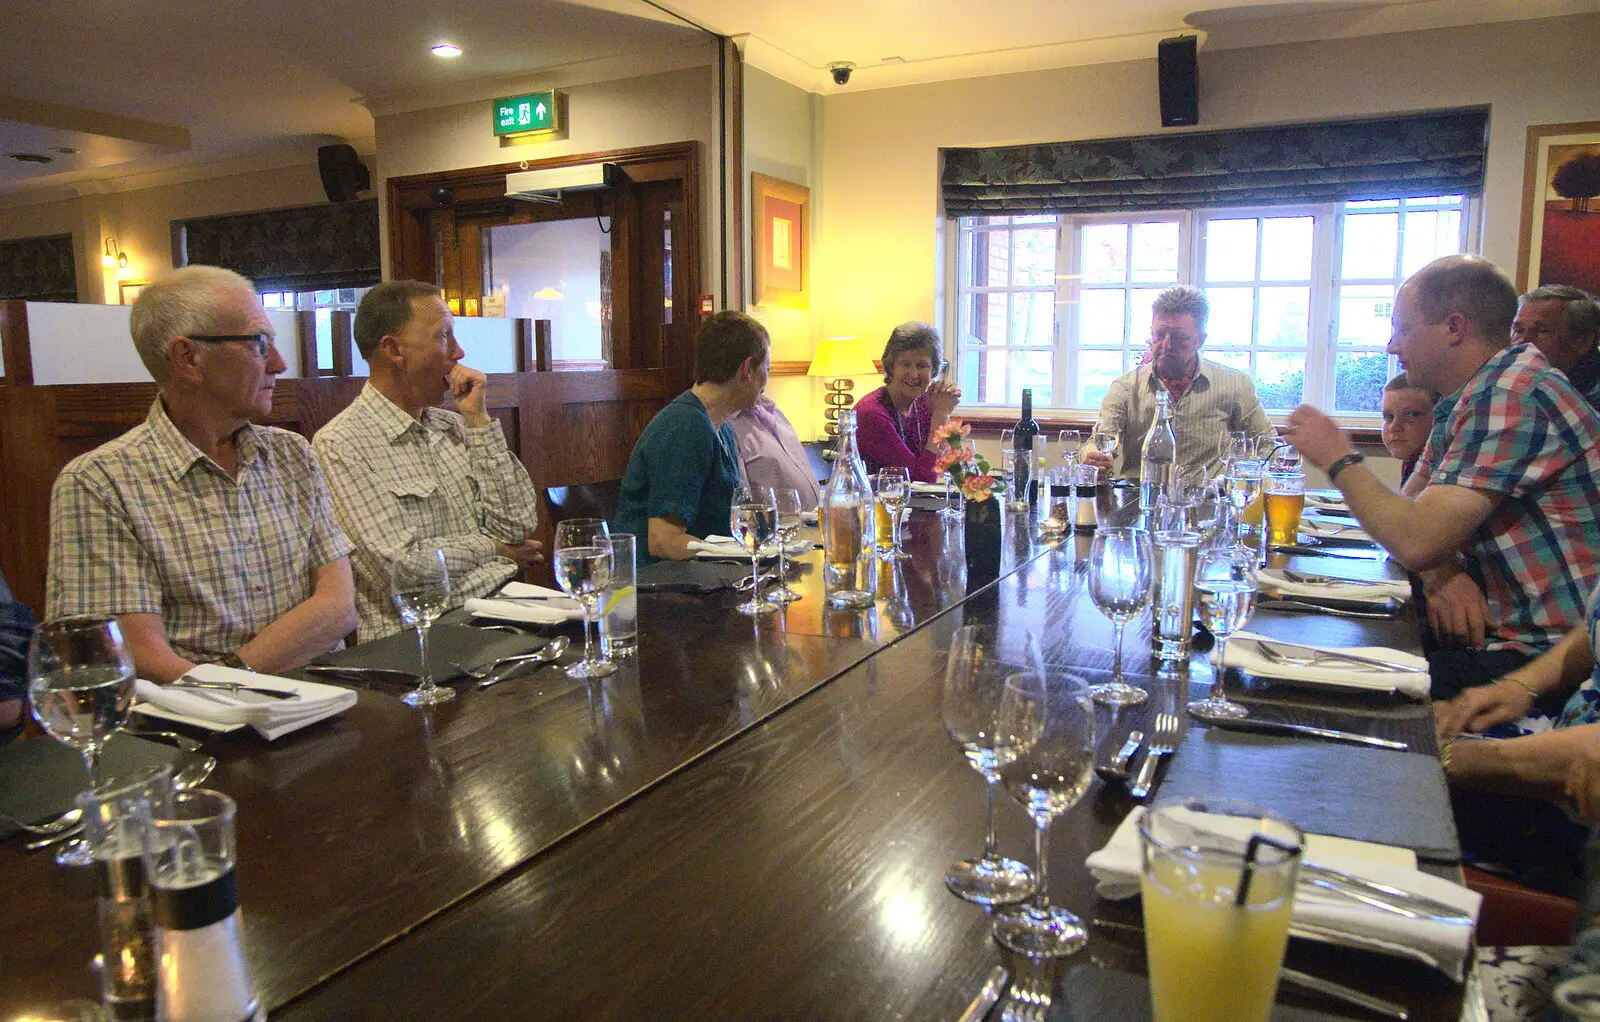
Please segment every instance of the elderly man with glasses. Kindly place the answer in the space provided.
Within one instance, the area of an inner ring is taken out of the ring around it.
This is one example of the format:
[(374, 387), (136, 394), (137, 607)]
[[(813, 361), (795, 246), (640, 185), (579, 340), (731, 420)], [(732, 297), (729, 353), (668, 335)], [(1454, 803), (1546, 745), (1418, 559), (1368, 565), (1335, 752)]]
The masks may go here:
[(348, 542), (333, 518), (329, 494), (306, 439), (292, 432), (250, 423), (271, 413), (275, 377), (287, 368), (273, 343), (274, 331), (249, 281), (225, 269), (197, 266), (177, 270), (145, 288), (131, 311), (130, 328), (136, 349), (158, 386), (158, 396), (143, 424), (66, 465), (52, 493), (47, 616), (88, 615), (118, 618), (141, 677), (163, 682), (178, 678), (200, 661), (270, 672), (293, 668), (338, 645), (356, 625)]

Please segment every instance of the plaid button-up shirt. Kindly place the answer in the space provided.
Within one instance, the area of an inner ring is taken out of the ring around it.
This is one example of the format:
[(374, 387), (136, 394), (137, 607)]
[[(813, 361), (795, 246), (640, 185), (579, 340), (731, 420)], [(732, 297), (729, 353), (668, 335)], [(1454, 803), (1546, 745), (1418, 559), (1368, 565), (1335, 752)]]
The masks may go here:
[[(1210, 469), (1221, 461), (1221, 439), (1230, 431), (1245, 430), (1252, 438), (1275, 434), (1248, 374), (1202, 359), (1193, 379), (1181, 397), (1172, 403), (1173, 426), (1177, 441), (1176, 464), (1181, 473), (1201, 468)], [(1146, 364), (1112, 382), (1099, 412), (1099, 429), (1119, 436), (1114, 475), (1139, 479), (1142, 468), (1142, 447), (1156, 416), (1158, 385), (1152, 364)]]
[(1600, 576), (1600, 448), (1600, 416), (1582, 395), (1529, 344), (1516, 344), (1491, 357), (1459, 391), (1442, 399), (1435, 408), (1435, 426), (1415, 471), (1426, 474), (1430, 485), (1460, 485), (1495, 497), (1498, 506), (1469, 538), (1463, 552), (1467, 569), (1485, 590), (1491, 628), (1486, 648), (1541, 653), (1585, 619), (1585, 602)]
[(331, 487), (336, 517), (357, 545), (352, 559), (360, 642), (394, 633), (405, 628), (391, 600), (390, 568), (409, 543), (424, 537), (445, 549), (454, 601), (486, 595), (517, 575), (517, 563), (498, 555), (494, 543), (519, 544), (536, 530), (538, 495), (525, 468), (509, 450), (499, 423), (469, 430), (459, 414), (434, 407), (425, 410), (420, 423), (368, 384), (353, 403), (316, 433), (312, 446)]
[(143, 424), (66, 465), (54, 485), (47, 593), (47, 616), (159, 613), (174, 652), (193, 660), (212, 659), (238, 649), (267, 625), (313, 595), (317, 569), (348, 554), (351, 546), (333, 519), (328, 493), (306, 440), (293, 432), (248, 424), (235, 433), (239, 470), (236, 480), (192, 444), (170, 420), (158, 398)]

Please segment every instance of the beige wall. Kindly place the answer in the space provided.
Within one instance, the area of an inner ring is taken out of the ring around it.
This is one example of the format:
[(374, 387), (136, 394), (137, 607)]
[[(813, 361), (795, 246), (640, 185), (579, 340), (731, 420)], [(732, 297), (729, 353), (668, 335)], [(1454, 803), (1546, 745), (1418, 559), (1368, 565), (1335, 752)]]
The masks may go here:
[[(1154, 59), (826, 96), (823, 102), (819, 215), (814, 264), (821, 311), (819, 336), (850, 332), (883, 335), (901, 319), (934, 317), (939, 273), (936, 258), (938, 148), (1159, 134), (1156, 67)], [(1353, 39), (1200, 53), (1201, 129), (1310, 121), (1477, 105), (1491, 106), (1491, 133), (1485, 195), (1483, 253), (1511, 271), (1515, 266), (1526, 128), (1531, 124), (1600, 119), (1600, 92), (1593, 69), (1600, 14)]]

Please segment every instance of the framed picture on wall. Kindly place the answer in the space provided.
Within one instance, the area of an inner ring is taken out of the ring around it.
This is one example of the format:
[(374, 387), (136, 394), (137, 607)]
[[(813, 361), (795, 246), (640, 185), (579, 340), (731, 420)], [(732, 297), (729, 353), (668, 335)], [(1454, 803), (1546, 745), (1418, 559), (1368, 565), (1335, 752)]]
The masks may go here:
[(119, 304), (126, 306), (134, 303), (145, 286), (151, 282), (147, 279), (139, 279), (135, 280), (122, 280), (118, 282)]
[(756, 304), (800, 308), (808, 307), (809, 271), (809, 188), (758, 173), (752, 173), (752, 235), (753, 296)]
[(1592, 292), (1600, 291), (1600, 121), (1529, 126), (1528, 132), (1517, 280), (1520, 289), (1526, 291), (1544, 284), (1567, 284)]

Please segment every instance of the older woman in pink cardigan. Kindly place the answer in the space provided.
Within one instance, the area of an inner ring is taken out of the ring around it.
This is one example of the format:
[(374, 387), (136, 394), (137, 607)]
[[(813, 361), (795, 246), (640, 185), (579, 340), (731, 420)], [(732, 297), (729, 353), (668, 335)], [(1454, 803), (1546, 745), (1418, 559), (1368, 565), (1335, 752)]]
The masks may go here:
[(870, 474), (887, 467), (906, 467), (915, 481), (935, 482), (934, 464), (939, 454), (932, 443), (933, 430), (947, 421), (960, 401), (960, 392), (953, 382), (939, 378), (944, 367), (939, 336), (929, 324), (909, 321), (893, 329), (882, 357), (885, 385), (855, 403), (858, 448)]

